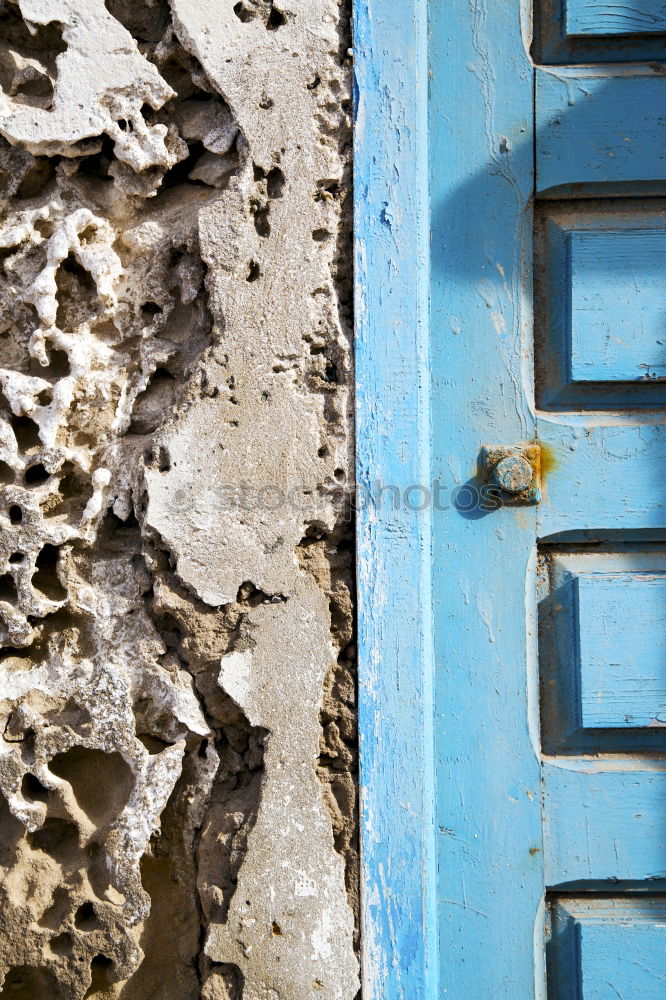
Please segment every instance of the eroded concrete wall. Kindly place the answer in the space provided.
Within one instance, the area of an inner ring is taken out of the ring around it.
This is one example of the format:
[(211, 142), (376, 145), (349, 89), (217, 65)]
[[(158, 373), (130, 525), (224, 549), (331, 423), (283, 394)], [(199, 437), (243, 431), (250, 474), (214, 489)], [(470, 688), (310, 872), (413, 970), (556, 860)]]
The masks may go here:
[(348, 10), (337, 0), (8, 0), (0, 5), (0, 574), (0, 976), (2, 997), (245, 1000), (354, 999), (358, 988), (354, 930), (356, 900), (355, 745), (350, 525), (344, 499), (350, 459)]

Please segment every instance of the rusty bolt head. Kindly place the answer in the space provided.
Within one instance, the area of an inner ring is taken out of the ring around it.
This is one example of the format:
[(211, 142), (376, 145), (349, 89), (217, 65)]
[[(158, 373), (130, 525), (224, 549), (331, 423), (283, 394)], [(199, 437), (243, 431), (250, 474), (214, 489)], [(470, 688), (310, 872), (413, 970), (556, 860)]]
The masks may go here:
[(529, 461), (523, 455), (510, 455), (500, 460), (493, 469), (493, 477), (496, 483), (507, 493), (516, 494), (523, 492), (530, 487), (533, 477), (533, 469)]

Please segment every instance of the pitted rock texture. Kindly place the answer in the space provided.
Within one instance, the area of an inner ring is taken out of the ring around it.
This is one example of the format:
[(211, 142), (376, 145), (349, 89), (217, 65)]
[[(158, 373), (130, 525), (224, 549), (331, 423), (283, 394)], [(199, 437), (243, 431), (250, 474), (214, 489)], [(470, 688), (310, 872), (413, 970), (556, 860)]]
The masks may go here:
[(352, 447), (349, 426), (349, 108), (348, 11), (335, 0), (170, 0), (0, 0), (0, 882), (0, 997), (246, 1000), (354, 999), (358, 988), (354, 925), (357, 891), (352, 553), (345, 487)]

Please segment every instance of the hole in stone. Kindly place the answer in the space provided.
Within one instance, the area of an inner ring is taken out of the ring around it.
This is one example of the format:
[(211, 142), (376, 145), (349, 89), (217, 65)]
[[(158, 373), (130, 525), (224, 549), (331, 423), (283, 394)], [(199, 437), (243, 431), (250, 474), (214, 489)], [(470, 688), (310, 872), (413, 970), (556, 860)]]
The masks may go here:
[(8, 512), (11, 525), (17, 525), (22, 523), (23, 517), (23, 512), (20, 506), (14, 504), (9, 507)]
[[(128, 127), (128, 123), (127, 120), (123, 119), (118, 119), (117, 123), (121, 131), (127, 131)], [(130, 126), (130, 131), (132, 131), (131, 124)]]
[(86, 932), (90, 932), (99, 929), (103, 926), (97, 915), (93, 904), (89, 900), (80, 906), (76, 911), (74, 918), (75, 927), (80, 930)]
[(247, 282), (254, 282), (260, 277), (261, 273), (259, 264), (255, 260), (250, 260), (248, 267), (248, 273), (246, 279)]
[(98, 136), (96, 140), (98, 151), (81, 159), (79, 163), (78, 173), (86, 177), (91, 177), (109, 183), (113, 182), (109, 176), (109, 168), (114, 158), (114, 141), (104, 134), (101, 138), (101, 149), (99, 149), (100, 141)]
[(70, 910), (70, 892), (69, 888), (62, 886), (57, 886), (53, 894), (51, 904), (43, 913), (38, 922), (40, 926), (53, 930), (58, 930), (66, 919)]
[(24, 836), (25, 830), (22, 824), (11, 812), (5, 796), (0, 793), (0, 864), (5, 868), (12, 868), (16, 860), (17, 849)]
[(317, 229), (312, 232), (312, 239), (316, 242), (325, 242), (331, 238), (331, 233), (327, 229), (321, 228), (322, 229)]
[(49, 769), (58, 777), (70, 784), (77, 804), (96, 826), (102, 826), (120, 813), (130, 796), (134, 781), (132, 771), (119, 752), (106, 753), (100, 750), (77, 746), (65, 752), (55, 755), (49, 763)]
[(55, 975), (49, 969), (24, 965), (10, 968), (5, 978), (0, 997), (4, 1000), (44, 1000), (61, 1000), (63, 995), (59, 988)]
[(269, 219), (269, 209), (265, 207), (254, 206), (254, 223), (257, 234), (263, 238), (267, 238), (270, 236), (271, 230)]
[(49, 361), (48, 365), (43, 367), (37, 364), (34, 373), (41, 377), (57, 381), (70, 375), (71, 369), (69, 358), (66, 351), (59, 349), (52, 349), (48, 355)]
[(98, 954), (91, 960), (91, 984), (86, 996), (92, 996), (98, 992), (105, 992), (107, 988), (112, 982), (111, 974), (113, 966), (112, 960), (102, 954)]
[[(41, 193), (55, 175), (55, 165), (50, 158), (42, 157), (36, 157), (31, 166), (27, 169), (16, 193), (17, 199), (22, 200), (34, 197)], [(45, 233), (38, 229), (41, 235), (50, 236), (53, 230), (51, 223), (49, 231)], [(42, 224), (46, 224), (46, 220), (39, 220)], [(36, 223), (34, 229), (38, 228), (39, 223)]]
[(54, 230), (54, 226), (52, 221), (48, 219), (38, 219), (33, 224), (34, 230), (45, 239), (50, 238)]
[(267, 176), (267, 192), (270, 199), (278, 199), (282, 197), (285, 183), (285, 178), (283, 172), (278, 167), (274, 167), (269, 172)]
[(267, 30), (276, 30), (287, 23), (287, 19), (285, 15), (274, 6), (272, 6), (271, 11), (266, 23)]
[(236, 602), (246, 607), (254, 608), (269, 602), (269, 598), (267, 594), (258, 588), (250, 581), (244, 581), (238, 590), (236, 597)]
[(310, 83), (306, 85), (308, 90), (313, 90), (317, 88), (321, 83), (321, 78), (319, 75), (315, 75), (314, 79)]
[(79, 520), (88, 501), (93, 493), (93, 488), (89, 474), (87, 477), (70, 462), (66, 461), (62, 466), (59, 473), (58, 489), (49, 491), (48, 495), (40, 500), (41, 509), (46, 517), (53, 517), (66, 514), (68, 519), (75, 522)]
[(50, 478), (50, 474), (46, 469), (43, 464), (38, 463), (25, 470), (24, 477), (26, 485), (30, 487), (41, 485)]
[(0, 461), (0, 483), (4, 485), (9, 485), (15, 482), (15, 473), (9, 464), (3, 461)]
[(9, 573), (0, 575), (0, 602), (4, 602), (16, 606), (18, 603), (18, 595), (15, 581), (13, 576)]
[(247, 8), (243, 2), (238, 2), (233, 6), (234, 13), (241, 22), (246, 23), (254, 19), (255, 13)]
[(171, 470), (171, 459), (170, 454), (166, 446), (159, 444), (155, 450), (155, 461), (160, 472), (167, 472)]
[(73, 938), (71, 934), (67, 932), (63, 932), (50, 940), (49, 945), (50, 948), (53, 953), (60, 956), (64, 956), (70, 954), (73, 944)]
[(141, 313), (143, 317), (151, 317), (163, 312), (162, 307), (156, 303), (151, 301), (149, 301), (144, 303), (141, 307)]
[(244, 978), (238, 966), (231, 964), (213, 964), (210, 969), (210, 973), (206, 985), (210, 992), (210, 997), (219, 997), (225, 1000), (242, 1000), (244, 989)]
[(338, 383), (338, 373), (337, 364), (331, 363), (326, 366), (325, 372), (325, 376), (326, 380), (330, 383)]
[(345, 478), (345, 474), (344, 469), (338, 468), (334, 470), (334, 476), (337, 481), (343, 481)]
[(145, 434), (154, 432), (165, 420), (173, 408), (177, 391), (177, 383), (174, 377), (164, 368), (157, 368), (151, 377), (144, 391), (137, 396), (133, 407), (131, 424), (129, 429), (130, 433)]
[(21, 791), (22, 796), (30, 801), (47, 802), (49, 791), (36, 776), (28, 772), (24, 776), (22, 780)]
[(273, 936), (282, 936), (282, 931), (280, 925), (276, 921), (272, 921), (272, 932)]
[(137, 738), (151, 755), (155, 755), (159, 753), (171, 744), (151, 734), (145, 733), (137, 733)]
[(96, 224), (91, 223), (80, 232), (78, 237), (80, 245), (88, 245), (96, 240), (98, 232), (98, 228)]
[(64, 819), (49, 816), (41, 828), (27, 834), (27, 840), (31, 848), (42, 851), (63, 864), (70, 864), (79, 860), (79, 834), (76, 825)]
[(51, 389), (44, 389), (37, 395), (36, 399), (38, 404), (43, 407), (48, 406), (52, 402), (53, 396)]
[(39, 434), (39, 428), (36, 422), (27, 416), (12, 417), (11, 423), (18, 447), (24, 453), (42, 446)]
[(3, 3), (0, 8), (0, 33), (5, 51), (0, 66), (0, 87), (18, 103), (45, 110), (51, 107), (54, 81), (57, 77), (56, 56), (65, 51), (67, 46), (63, 39), (64, 26), (54, 19), (45, 25), (29, 23), (22, 19), (18, 5)]
[(12, 246), (8, 247), (0, 248), (0, 265), (3, 271), (7, 271), (4, 266), (4, 262), (12, 257), (16, 254), (18, 250), (18, 246)]
[(9, 564), (19, 565), (25, 561), (25, 557), (24, 553), (16, 552), (10, 555), (9, 560)]
[(80, 264), (71, 251), (66, 259), (62, 261), (56, 272), (56, 282), (57, 288), (56, 297), (58, 305), (56, 316), (56, 324), (58, 328), (65, 331), (75, 329), (80, 322), (95, 312), (98, 303), (97, 286), (90, 272)]
[(57, 574), (59, 551), (57, 547), (47, 542), (38, 555), (36, 561), (36, 571), (32, 576), (32, 586), (39, 591), (51, 601), (62, 601), (67, 597), (67, 591), (63, 586)]
[[(87, 869), (88, 879), (91, 887), (96, 896), (101, 900), (108, 900), (107, 892), (110, 886), (108, 859), (107, 852), (101, 844), (92, 842), (88, 847), (86, 852), (89, 858)], [(116, 890), (113, 892), (117, 894)]]
[[(169, 4), (163, 0), (149, 0), (145, 2), (137, 3), (132, 0), (105, 0), (105, 5), (110, 14), (124, 26), (139, 44), (146, 43), (157, 43), (163, 38), (170, 24), (170, 13)], [(150, 106), (143, 105), (141, 110), (142, 116), (146, 116), (146, 107), (150, 110)]]

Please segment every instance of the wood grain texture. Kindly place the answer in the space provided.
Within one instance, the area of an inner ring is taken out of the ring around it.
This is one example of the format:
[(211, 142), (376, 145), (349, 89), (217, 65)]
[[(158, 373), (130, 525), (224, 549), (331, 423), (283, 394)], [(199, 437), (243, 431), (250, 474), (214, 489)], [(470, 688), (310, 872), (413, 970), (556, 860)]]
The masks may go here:
[(577, 581), (581, 724), (585, 728), (616, 728), (658, 727), (666, 725), (666, 575), (617, 574), (582, 574)]
[(666, 5), (663, 0), (584, 0), (566, 0), (566, 26), (567, 34), (599, 37), (619, 35), (657, 34), (666, 32)]
[(545, 64), (564, 65), (662, 61), (666, 56), (666, 7), (662, 0), (603, 0), (535, 0), (535, 53), (537, 61)]
[(666, 132), (660, 122), (666, 96), (666, 77), (658, 67), (647, 64), (642, 66), (616, 66), (611, 69), (577, 67), (537, 72), (536, 106), (537, 152), (536, 156), (537, 192), (543, 194), (582, 193), (584, 185), (592, 185), (613, 194), (629, 193), (647, 185), (650, 193), (666, 190)]
[[(433, 564), (435, 623), (441, 980), (443, 995), (454, 1000), (475, 997), (502, 1000), (533, 1000), (540, 973), (535, 961), (535, 928), (543, 893), (539, 769), (530, 723), (530, 696), (527, 690), (526, 578), (535, 539), (535, 508), (504, 509), (490, 515), (453, 508), (433, 517)], [(477, 484), (477, 457), (482, 444), (530, 440), (535, 426), (523, 385), (523, 346), (529, 343), (531, 228), (529, 201), (533, 185), (532, 70), (524, 48), (518, 4), (513, 0), (472, 3), (453, 0), (431, 5), (432, 368), (433, 477), (451, 485)]]
[(642, 529), (661, 530), (666, 523), (666, 489), (661, 472), (666, 466), (666, 425), (648, 417), (642, 423), (628, 415), (623, 422), (605, 423), (589, 415), (567, 417), (563, 415), (561, 423), (543, 417), (537, 421), (538, 437), (548, 452), (554, 469), (545, 476), (543, 500), (538, 509), (538, 531), (541, 538), (558, 533), (586, 530), (602, 535), (609, 529), (616, 531)]
[(546, 860), (546, 883), (550, 888), (608, 882), (615, 880), (631, 882), (666, 878), (666, 762), (627, 758), (611, 759), (586, 758), (543, 762), (544, 813), (544, 848)]
[(637, 897), (560, 898), (553, 904), (548, 952), (549, 975), (552, 1000), (613, 1000), (639, 997), (643, 1000), (662, 1000), (666, 992), (666, 905), (662, 896), (648, 896)]
[(569, 234), (571, 333), (571, 381), (578, 382), (633, 381), (666, 377), (666, 230), (616, 229), (603, 231), (574, 231)]
[(546, 201), (537, 213), (535, 247), (535, 307), (539, 316), (535, 349), (537, 403), (545, 409), (603, 409), (650, 408), (666, 403), (666, 336), (663, 332), (666, 307), (664, 284), (666, 261), (666, 202), (661, 198), (640, 199)]
[(358, 0), (354, 12), (356, 115), (355, 142), (356, 318), (359, 663), (363, 932), (363, 991), (367, 1000), (425, 1000), (437, 995), (436, 880), (434, 869), (432, 651), (430, 616), (429, 515), (406, 508), (377, 510), (369, 500), (379, 482), (404, 489), (429, 480), (428, 347), (427, 80), (426, 4), (421, 0)]
[(542, 701), (542, 739), (546, 753), (662, 751), (665, 735), (661, 719), (666, 707), (666, 645), (663, 638), (666, 615), (666, 555), (656, 550), (626, 543), (615, 552), (609, 545), (606, 550), (556, 551), (547, 555), (546, 586), (539, 595), (539, 649)]
[[(425, 3), (402, 6), (367, 0), (357, 5), (357, 321), (358, 475), (367, 495), (378, 480), (403, 490), (410, 485), (480, 488), (479, 458), (483, 445), (541, 441), (545, 472), (542, 504), (489, 511), (452, 503), (433, 511), (366, 507), (359, 512), (361, 786), (366, 997), (370, 1000), (483, 997), (498, 1000), (541, 1000), (546, 993), (542, 946), (546, 884), (593, 889), (617, 879), (665, 878), (666, 769), (631, 742), (634, 726), (590, 724), (626, 741), (602, 746), (594, 760), (585, 745), (559, 745), (556, 757), (540, 755), (537, 652), (536, 544), (580, 535), (596, 544), (603, 538), (657, 537), (666, 527), (666, 495), (658, 471), (666, 466), (666, 418), (650, 408), (666, 401), (653, 393), (638, 405), (628, 392), (622, 366), (655, 336), (659, 280), (643, 283), (652, 296), (643, 331), (628, 353), (607, 356), (582, 321), (589, 300), (600, 316), (606, 292), (579, 283), (573, 289), (581, 340), (571, 351), (571, 270), (554, 275), (553, 259), (544, 261), (545, 282), (570, 283), (555, 379), (575, 387), (576, 366), (591, 358), (595, 385), (619, 386), (624, 396), (574, 412), (535, 410), (531, 391), (534, 153), (546, 195), (612, 194), (614, 204), (572, 200), (569, 224), (553, 208), (548, 222), (571, 262), (571, 232), (580, 232), (577, 266), (590, 267), (591, 234), (602, 210), (613, 222), (601, 228), (626, 248), (629, 230), (643, 232), (643, 262), (663, 221), (664, 203), (639, 208), (619, 196), (666, 191), (666, 144), (658, 117), (666, 94), (664, 79), (653, 67), (539, 70), (534, 121), (535, 72), (526, 51), (529, 28), (517, 0), (449, 0), (428, 5), (430, 93), (427, 97)], [(585, 729), (602, 678), (609, 714), (639, 690), (616, 690), (617, 675), (601, 676), (631, 648), (623, 631), (610, 629), (612, 594), (580, 602), (581, 564), (542, 599), (570, 605), (555, 631), (550, 660), (579, 668), (551, 720), (570, 736)], [(629, 254), (614, 246), (615, 282), (627, 292)], [(592, 643), (605, 630), (611, 647), (602, 664), (593, 659)], [(589, 675), (585, 706), (581, 701), (581, 648)], [(641, 664), (647, 688), (659, 671), (657, 661)], [(582, 607), (590, 638), (583, 650), (578, 620)], [(638, 295), (626, 305), (626, 317), (646, 304)], [(596, 572), (609, 578), (617, 563)], [(428, 247), (428, 196), (432, 242)]]

